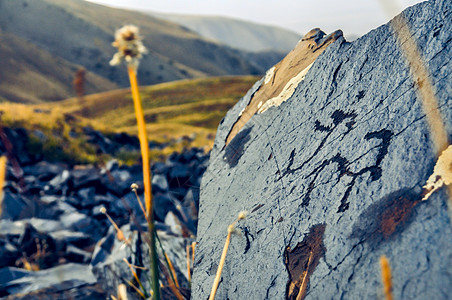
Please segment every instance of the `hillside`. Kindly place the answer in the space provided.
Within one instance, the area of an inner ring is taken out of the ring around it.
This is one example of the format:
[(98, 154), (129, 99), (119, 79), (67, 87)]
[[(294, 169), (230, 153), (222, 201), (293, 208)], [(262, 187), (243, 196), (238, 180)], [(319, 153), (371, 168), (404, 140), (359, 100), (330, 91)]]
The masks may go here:
[[(9, 42), (0, 44), (0, 57), (3, 58), (1, 63), (0, 82), (0, 101), (7, 101), (33, 103), (38, 103), (42, 101), (54, 101), (69, 97), (74, 94), (72, 84), (74, 75), (81, 66), (69, 62), (61, 58), (53, 56), (48, 52), (19, 37), (6, 33), (0, 31), (0, 40)], [(91, 72), (87, 72), (85, 90), (88, 94), (111, 89), (118, 88), (116, 84), (102, 77)]]
[(151, 15), (182, 25), (192, 30), (202, 36), (237, 49), (254, 52), (269, 51), (277, 51), (285, 54), (293, 48), (302, 37), (295, 32), (274, 26), (270, 26), (232, 18), (227, 17), (215, 16), (188, 15), (172, 14), (159, 14), (150, 12)]
[[(237, 50), (206, 40), (195, 33), (179, 25), (137, 12), (111, 8), (79, 0), (1, 0), (0, 5), (0, 29), (14, 41), (9, 45), (3, 42), (0, 46), (0, 60), (14, 62), (17, 69), (10, 72), (2, 72), (2, 82), (9, 82), (12, 86), (7, 90), (0, 90), (0, 96), (10, 101), (33, 102), (66, 98), (71, 89), (72, 77), (68, 71), (58, 72), (62, 65), (65, 70), (76, 70), (75, 65), (83, 66), (89, 71), (103, 78), (103, 82), (89, 78), (89, 83), (99, 91), (117, 86), (126, 87), (129, 83), (123, 68), (112, 67), (108, 64), (115, 50), (111, 45), (114, 31), (121, 26), (131, 22), (140, 27), (145, 46), (149, 49), (149, 53), (140, 65), (139, 74), (140, 83), (144, 85), (189, 78), (212, 76), (257, 74), (265, 71), (243, 57)], [(33, 95), (34, 83), (47, 81), (50, 77), (68, 77), (64, 80), (55, 80), (58, 87), (42, 88), (40, 92)], [(16, 79), (19, 69), (34, 70), (34, 77)], [(23, 90), (30, 94), (22, 96)], [(29, 65), (40, 65), (34, 69)], [(25, 57), (31, 58), (24, 62)]]
[[(0, 110), (3, 125), (7, 127), (24, 128), (31, 132), (35, 144), (34, 149), (48, 151), (49, 159), (56, 158), (80, 163), (87, 162), (102, 161), (106, 157), (92, 150), (98, 146), (87, 144), (86, 128), (91, 127), (88, 131), (97, 130), (108, 136), (123, 132), (135, 136), (137, 131), (133, 103), (129, 89), (119, 89), (111, 91), (89, 95), (82, 99), (72, 98), (62, 101), (29, 105), (13, 103), (0, 103)], [(217, 127), (227, 110), (231, 108), (254, 83), (258, 78), (254, 76), (229, 76), (189, 80), (185, 80), (142, 87), (141, 90), (149, 140), (162, 146), (151, 153), (155, 157), (164, 156), (187, 147), (202, 147), (206, 150), (211, 148)], [(133, 162), (138, 160), (140, 153), (122, 153), (116, 157), (122, 161)], [(42, 139), (43, 134), (48, 138)]]

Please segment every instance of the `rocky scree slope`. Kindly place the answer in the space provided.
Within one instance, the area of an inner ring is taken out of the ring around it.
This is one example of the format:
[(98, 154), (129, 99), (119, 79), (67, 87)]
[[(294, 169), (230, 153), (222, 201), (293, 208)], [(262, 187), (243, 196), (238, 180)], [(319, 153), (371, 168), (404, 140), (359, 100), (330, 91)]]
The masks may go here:
[[(436, 155), (428, 125), (417, 90), (390, 24), (385, 24), (350, 44), (339, 35), (314, 62), (309, 69), (287, 79), (294, 87), (270, 97), (263, 96), (242, 126), (228, 142), (231, 131), (244, 114), (256, 95), (277, 77), (272, 69), (228, 113), (219, 127), (208, 168), (201, 181), (200, 214), (192, 290), (194, 299), (207, 299), (213, 283), (229, 224), (235, 220), (239, 211), (247, 209), (250, 215), (236, 226), (240, 234), (233, 235), (216, 299), (296, 299), (306, 280), (305, 299), (375, 299), (382, 295), (379, 261), (381, 255), (387, 255), (392, 269), (394, 299), (450, 299), (452, 295), (450, 266), (452, 262), (452, 227), (447, 211), (447, 194), (445, 189), (438, 191), (427, 201), (421, 202), (423, 186), (433, 171)], [(452, 139), (451, 78), (452, 5), (450, 1), (425, 1), (402, 12), (408, 24), (430, 74), (448, 135)], [(318, 31), (313, 38), (321, 43), (322, 34)]]
[[(116, 293), (118, 285), (134, 279), (124, 259), (137, 266), (149, 266), (148, 249), (145, 242), (147, 226), (135, 196), (130, 189), (131, 183), (142, 183), (142, 169), (140, 165), (126, 166), (112, 160), (101, 166), (88, 165), (71, 167), (60, 162), (49, 162), (36, 155), (31, 155), (26, 151), (30, 133), (22, 129), (4, 128), (1, 133), (0, 154), (8, 156), (9, 160), (3, 199), (0, 204), (0, 296), (9, 299), (105, 299)], [(200, 180), (207, 166), (208, 156), (202, 150), (194, 148), (179, 154), (174, 152), (164, 163), (152, 164), (152, 186), (155, 208), (156, 229), (163, 246), (172, 262), (183, 294), (189, 297), (185, 247), (191, 243), (196, 232)], [(93, 129), (89, 134), (99, 144), (99, 151), (115, 151), (116, 147), (139, 148), (138, 139), (121, 133), (121, 143), (115, 143)], [(115, 230), (105, 215), (99, 211), (103, 206), (124, 233), (127, 243), (118, 239)], [(162, 289), (163, 299), (173, 299), (171, 294), (166, 286)], [(137, 271), (146, 287), (150, 291), (145, 272)], [(141, 299), (133, 290), (129, 290), (129, 299)], [(165, 260), (160, 253), (161, 264)], [(143, 191), (139, 188), (138, 193), (142, 196)], [(162, 272), (162, 283), (166, 282)]]

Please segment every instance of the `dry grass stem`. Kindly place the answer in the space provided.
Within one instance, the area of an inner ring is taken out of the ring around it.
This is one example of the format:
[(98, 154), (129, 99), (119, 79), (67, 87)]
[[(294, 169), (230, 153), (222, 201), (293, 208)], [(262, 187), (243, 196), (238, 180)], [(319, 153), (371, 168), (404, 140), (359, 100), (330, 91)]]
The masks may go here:
[(386, 300), (391, 300), (393, 299), (392, 292), (392, 280), (391, 271), (388, 259), (383, 254), (380, 259), (381, 274), (383, 286), (384, 295)]
[(307, 278), (313, 255), (313, 253), (311, 250), (310, 255), (308, 261), (306, 270), (303, 273), (303, 278), (298, 295), (297, 294), (296, 300), (300, 300), (303, 299), (306, 293), (307, 286), (308, 282)]
[(132, 265), (128, 262), (126, 258), (124, 258), (123, 261), (127, 264), (131, 271), (131, 272), (133, 275), (135, 279), (140, 285), (142, 288), (141, 283), (141, 282), (139, 278)]
[(130, 281), (128, 279), (127, 284), (135, 290), (142, 298), (147, 299), (147, 298), (141, 290), (137, 287)]
[[(119, 49), (110, 62), (111, 65), (117, 65), (124, 59), (126, 62), (131, 87), (131, 91), (134, 105), (141, 151), (144, 191), (145, 215), (148, 225), (150, 250), (150, 269), (153, 295), (155, 299), (160, 299), (158, 267), (158, 258), (156, 250), (155, 231), (155, 227), (153, 217), (151, 177), (149, 154), (149, 146), (141, 98), (138, 85), (136, 73), (138, 67), (139, 61), (146, 50), (141, 41), (138, 28), (132, 25), (128, 25), (116, 31), (113, 46)], [(141, 201), (138, 197), (140, 205), (143, 211)]]
[[(171, 277), (171, 276), (163, 265), (164, 264), (161, 264), (162, 270), (162, 272), (166, 279), (168, 283), (168, 287), (170, 288), (174, 295), (178, 300), (183, 300), (184, 298), (174, 283), (174, 279), (169, 278)], [(161, 287), (163, 287), (163, 285), (161, 282)]]
[(1, 210), (3, 198), (3, 187), (5, 182), (6, 174), (6, 170), (7, 160), (6, 156), (1, 156), (0, 159), (0, 216), (2, 213), (2, 208)]
[(195, 252), (196, 242), (192, 242), (191, 246), (192, 250), (192, 264), (194, 265), (195, 256)]
[(231, 235), (233, 231), (229, 230), (228, 231), (228, 232), (223, 250), (217, 272), (214, 281), (209, 299), (210, 300), (216, 299), (215, 298), (215, 297), (218, 287), (221, 277), (221, 275), (224, 265), (228, 249), (230, 243)]
[(171, 272), (173, 276), (172, 277), (174, 280), (174, 282), (177, 288), (180, 288), (179, 284), (177, 279), (176, 272), (170, 259), (168, 255), (166, 253), (164, 254), (166, 258)]
[(105, 207), (102, 207), (100, 210), (100, 212), (104, 214), (109, 220), (114, 227), (117, 232), (117, 236), (118, 240), (126, 242), (127, 240), (123, 232), (118, 226), (115, 222), (109, 215), (106, 210)]
[(241, 211), (238, 215), (237, 219), (232, 223), (228, 226), (228, 232), (223, 250), (222, 254), (220, 258), (220, 262), (217, 271), (209, 298), (209, 300), (211, 300), (215, 299), (215, 297), (221, 277), (222, 272), (224, 265), (227, 253), (231, 238), (232, 233), (236, 232), (235, 231), (235, 225), (238, 221), (243, 219), (246, 218), (247, 212), (245, 211)]
[(136, 188), (133, 184), (132, 187), (132, 189), (134, 193), (135, 194), (141, 210), (142, 210), (144, 216), (147, 221), (148, 219), (148, 217), (141, 200), (137, 192), (137, 186)]
[(191, 283), (191, 274), (190, 257), (190, 247), (188, 244), (186, 247), (186, 254), (187, 270), (187, 275), (189, 283)]
[(142, 157), (143, 178), (144, 190), (146, 213), (150, 220), (152, 220), (152, 201), (151, 194), (152, 196), (151, 178), (150, 165), (149, 158), (148, 139), (146, 131), (146, 124), (144, 118), (143, 109), (136, 76), (136, 72), (133, 67), (128, 66), (128, 69), (130, 82), (137, 122), (138, 130), (138, 134), (140, 142), (140, 146)]

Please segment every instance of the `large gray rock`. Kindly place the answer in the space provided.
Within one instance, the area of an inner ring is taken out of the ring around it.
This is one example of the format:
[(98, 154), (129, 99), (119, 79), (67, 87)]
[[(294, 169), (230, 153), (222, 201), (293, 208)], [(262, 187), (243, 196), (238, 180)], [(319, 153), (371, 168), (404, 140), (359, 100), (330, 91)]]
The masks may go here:
[[(433, 170), (436, 154), (421, 103), (406, 63), (390, 26), (385, 24), (352, 43), (348, 43), (341, 37), (330, 45), (316, 60), (291, 97), (281, 105), (252, 116), (229, 144), (225, 145), (229, 132), (256, 92), (264, 83), (264, 79), (258, 82), (227, 115), (219, 127), (208, 168), (202, 180), (200, 200), (200, 213), (192, 295), (194, 299), (206, 299), (210, 293), (229, 225), (235, 220), (239, 211), (247, 209), (250, 215), (236, 226), (241, 234), (233, 235), (216, 299), (296, 299), (305, 271), (308, 282), (305, 299), (377, 299), (382, 293), (379, 262), (380, 255), (386, 255), (391, 263), (395, 299), (452, 299), (452, 227), (447, 212), (447, 194), (444, 189), (437, 192), (427, 201), (420, 202), (423, 186)], [(452, 133), (451, 78), (452, 5), (450, 1), (437, 0), (422, 3), (403, 11), (431, 76), (449, 139)]]

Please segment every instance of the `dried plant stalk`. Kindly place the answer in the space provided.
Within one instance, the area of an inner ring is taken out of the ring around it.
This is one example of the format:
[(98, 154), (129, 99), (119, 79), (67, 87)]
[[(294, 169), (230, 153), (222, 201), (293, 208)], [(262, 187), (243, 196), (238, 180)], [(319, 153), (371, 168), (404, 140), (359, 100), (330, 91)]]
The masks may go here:
[(392, 279), (390, 266), (387, 257), (383, 255), (380, 259), (381, 274), (383, 286), (384, 295), (386, 300), (391, 300), (393, 299), (392, 292)]
[(156, 299), (160, 299), (159, 285), (158, 264), (157, 265), (158, 259), (156, 249), (155, 232), (153, 216), (151, 181), (151, 177), (148, 146), (149, 145), (146, 130), (146, 126), (141, 102), (141, 98), (138, 87), (135, 68), (132, 66), (128, 66), (128, 70), (130, 81), (136, 116), (137, 121), (140, 144), (142, 159), (143, 178), (144, 184), (144, 192), (146, 212), (146, 217), (148, 221), (148, 230), (150, 237), (150, 267), (153, 289)]
[(145, 205), (146, 211), (145, 213), (148, 224), (148, 228), (150, 249), (150, 270), (151, 276), (153, 297), (160, 300), (160, 295), (158, 261), (158, 257), (156, 249), (156, 237), (155, 226), (153, 216), (153, 212), (151, 182), (151, 175), (148, 149), (149, 145), (146, 130), (146, 125), (143, 112), (141, 98), (138, 85), (136, 73), (142, 54), (148, 52), (142, 43), (138, 27), (131, 25), (127, 25), (116, 31), (115, 36), (115, 40), (112, 45), (118, 49), (118, 51), (110, 62), (111, 65), (118, 65), (124, 59), (127, 65), (137, 122), (138, 131), (142, 160)]
[(230, 242), (232, 233), (236, 232), (235, 231), (235, 225), (238, 221), (243, 219), (246, 218), (247, 212), (245, 211), (241, 211), (238, 215), (237, 219), (232, 223), (228, 226), (228, 232), (223, 250), (222, 254), (220, 258), (220, 262), (217, 271), (209, 298), (209, 300), (211, 300), (215, 299), (215, 297), (221, 277), (222, 272), (224, 265)]
[(3, 192), (3, 188), (5, 180), (6, 174), (6, 168), (7, 160), (6, 156), (1, 156), (0, 159), (0, 215), (2, 214), (2, 210)]
[(307, 286), (308, 282), (307, 278), (313, 255), (313, 252), (311, 251), (309, 256), (306, 270), (303, 273), (303, 277), (299, 292), (296, 298), (296, 300), (300, 300), (303, 299), (306, 293)]
[(220, 260), (220, 261), (216, 275), (212, 288), (209, 300), (211, 300), (215, 299), (215, 297), (218, 287), (221, 278), (221, 274), (223, 269), (227, 253), (230, 242), (232, 231), (228, 230), (228, 233)]
[(172, 277), (177, 288), (179, 288), (180, 287), (178, 282), (176, 272), (172, 263), (168, 255), (166, 254), (168, 253), (164, 253), (164, 254), (166, 258), (171, 272), (173, 276)]
[(188, 245), (186, 245), (186, 254), (187, 270), (187, 275), (189, 283), (191, 283), (191, 274), (190, 257), (190, 246)]

